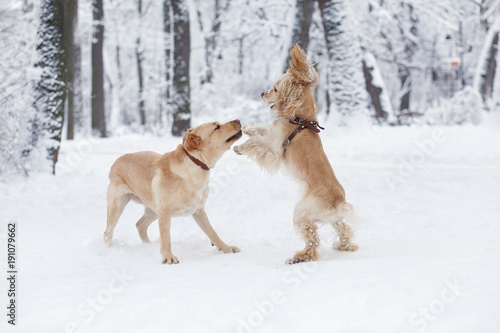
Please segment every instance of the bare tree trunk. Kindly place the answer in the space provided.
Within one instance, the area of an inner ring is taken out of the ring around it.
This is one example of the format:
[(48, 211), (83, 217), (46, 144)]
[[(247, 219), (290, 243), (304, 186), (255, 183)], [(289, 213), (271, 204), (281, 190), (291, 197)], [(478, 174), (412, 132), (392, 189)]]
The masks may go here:
[[(173, 16), (172, 5), (171, 0), (163, 0), (163, 9), (164, 31), (164, 41), (165, 63), (165, 101), (167, 105), (171, 105), (172, 75), (172, 50), (173, 46), (172, 33), (173, 25), (172, 27)], [(159, 115), (159, 121), (160, 125), (163, 123), (162, 114), (161, 112)]]
[[(205, 72), (201, 78), (201, 84), (208, 83), (212, 82), (213, 76), (213, 64), (215, 60), (215, 54), (218, 44), (221, 22), (221, 15), (223, 10), (227, 10), (228, 5), (229, 7), (229, 1), (224, 8), (222, 4), (223, 0), (215, 0), (215, 15), (211, 25), (210, 31), (206, 33), (205, 40)], [(202, 30), (203, 30), (203, 24), (201, 18), (204, 15), (198, 10), (199, 23)]]
[[(479, 3), (475, 3), (480, 6), (480, 23), (486, 34), (485, 40), (478, 60), (473, 82), (473, 87), (481, 94), (483, 101), (487, 107), (490, 107), (490, 99), (493, 97), (493, 101), (498, 100), (497, 96), (492, 96), (495, 87), (495, 81), (500, 82), (500, 80), (495, 80), (495, 76), (499, 65), (497, 62), (497, 58), (499, 44), (500, 32), (500, 8), (498, 7), (492, 10), (492, 6), (497, 6), (497, 4), (487, 0), (483, 0)], [(491, 25), (488, 19), (492, 19)]]
[[(309, 32), (312, 20), (312, 16), (314, 11), (314, 0), (296, 0), (296, 11), (292, 34), (291, 45), (290, 49), (297, 43), (301, 46), (307, 54), (307, 50), (309, 42)], [(290, 59), (290, 55), (288, 55), (284, 68), (284, 72), (289, 67), (288, 63)]]
[(117, 22), (115, 21), (113, 28), (114, 32), (115, 54), (114, 60), (116, 65), (117, 77), (115, 84), (115, 91), (113, 105), (115, 109), (114, 110), (113, 117), (117, 113), (119, 121), (127, 125), (130, 125), (130, 119), (128, 113), (125, 109), (124, 104), (120, 99), (119, 95), (120, 97), (124, 85), (122, 64), (121, 61), (121, 43), (119, 31)]
[(374, 69), (367, 66), (366, 61), (363, 60), (363, 70), (365, 79), (365, 83), (367, 91), (370, 96), (372, 104), (375, 110), (375, 116), (379, 121), (384, 119), (387, 117), (387, 113), (382, 109), (382, 106), (380, 96), (382, 92), (381, 88), (374, 85), (373, 81), (373, 77), (371, 71)]
[[(319, 6), (321, 13), (329, 59), (327, 80), (328, 82), (328, 94), (330, 97), (329, 101), (333, 102), (338, 113), (335, 117), (339, 119), (334, 121), (343, 126), (348, 124), (348, 119), (351, 119), (353, 115), (364, 111), (367, 106), (362, 67), (361, 50), (357, 42), (356, 33), (348, 16), (347, 0), (319, 0)], [(335, 115), (329, 114), (329, 118), (331, 118)]]
[(366, 89), (370, 97), (371, 104), (375, 110), (375, 117), (378, 122), (387, 122), (394, 125), (396, 121), (390, 98), (389, 96), (376, 59), (372, 54), (368, 52), (364, 54), (363, 61), (363, 70), (364, 72)]
[(74, 72), (73, 80), (72, 84), (73, 104), (74, 128), (74, 133), (85, 131), (87, 130), (87, 125), (84, 123), (85, 119), (83, 108), (82, 76), (81, 71), (81, 43), (79, 38), (77, 34), (78, 30), (78, 15), (77, 11), (78, 5), (78, 0), (74, 0), (75, 4), (75, 11), (76, 11), (73, 22), (74, 29), (73, 31), (75, 34), (73, 38)]
[[(411, 74), (409, 66), (411, 65), (413, 57), (417, 48), (417, 45), (414, 39), (408, 37), (409, 35), (402, 34), (403, 40), (405, 58), (405, 65), (399, 65), (398, 74), (401, 84), (400, 95), (400, 106), (398, 110), (411, 112), (410, 109), (410, 100), (412, 87)], [(418, 17), (413, 6), (410, 2), (401, 2), (401, 5), (404, 9), (402, 19), (405, 25), (408, 24), (410, 28), (410, 35), (417, 37), (418, 35), (418, 25), (417, 27)]]
[(107, 137), (104, 103), (104, 76), (103, 53), (104, 31), (103, 16), (104, 18), (103, 4), (103, 0), (93, 0), (93, 34), (91, 51), (92, 65), (92, 94), (91, 98), (92, 110), (92, 128), (99, 131), (101, 137)]
[(490, 0), (481, 0), (481, 3), (477, 3), (477, 1), (475, 2), (479, 5), (480, 9), (479, 18), (480, 16), (480, 24), (482, 28), (485, 32), (489, 30), (489, 23), (487, 18), (483, 18), (483, 14), (486, 13), (489, 8), (490, 2)]
[[(136, 45), (135, 50), (137, 70), (138, 75), (139, 95), (139, 101), (138, 105), (141, 125), (145, 125), (146, 121), (145, 105), (144, 100), (143, 93), (144, 89), (143, 84), (143, 76), (142, 63), (143, 59), (141, 43), (141, 31), (140, 27), (142, 22), (139, 22), (139, 33), (138, 31), (139, 36), (136, 40)], [(139, 21), (142, 21), (142, 0), (138, 0), (138, 11)]]
[(37, 34), (36, 50), (38, 58), (34, 65), (42, 72), (34, 86), (34, 117), (30, 120), (31, 136), (29, 146), (22, 154), (26, 157), (36, 148), (46, 149), (46, 158), (51, 161), (52, 173), (55, 174), (55, 166), (57, 162), (64, 119), (64, 105), (66, 97), (66, 88), (64, 84), (64, 74), (65, 62), (63, 44), (64, 12), (64, 4), (56, 0), (42, 0), (40, 7), (40, 24)]
[(498, 65), (496, 61), (498, 49), (499, 41), (499, 37), (500, 31), (494, 31), (492, 38), (487, 39), (490, 43), (484, 46), (486, 49), (487, 47), (486, 56), (483, 61), (480, 61), (479, 66), (483, 65), (482, 71), (479, 77), (479, 81), (476, 83), (479, 89), (479, 91), (483, 99), (483, 102), (485, 102), (492, 97), (492, 93), (495, 80), (496, 68)]
[(400, 111), (410, 111), (410, 99), (411, 87), (410, 74), (408, 68), (400, 66), (398, 72), (401, 84), (401, 88), (402, 94), (400, 98)]
[(241, 75), (243, 74), (244, 56), (244, 40), (246, 37), (246, 35), (244, 35), (237, 39), (238, 41), (238, 74)]
[(173, 89), (172, 103), (173, 109), (173, 115), (172, 134), (175, 136), (182, 136), (187, 129), (190, 128), (191, 121), (190, 98), (190, 82), (189, 78), (190, 58), (190, 36), (189, 15), (186, 0), (172, 0), (172, 4), (174, 17), (174, 66)]
[(220, 18), (222, 10), (220, 0), (215, 0), (215, 16), (212, 27), (211, 31), (211, 35), (209, 37), (207, 41), (206, 53), (207, 73), (207, 82), (212, 82), (213, 74), (213, 68), (212, 68), (214, 60), (214, 55), (217, 45), (220, 30), (221, 22), (221, 18)]
[(71, 141), (74, 137), (75, 113), (75, 87), (77, 67), (78, 65), (76, 61), (76, 44), (74, 38), (77, 26), (78, 0), (70, 1), (66, 0), (64, 3), (64, 13), (63, 46), (66, 63), (65, 80), (67, 91), (67, 139)]

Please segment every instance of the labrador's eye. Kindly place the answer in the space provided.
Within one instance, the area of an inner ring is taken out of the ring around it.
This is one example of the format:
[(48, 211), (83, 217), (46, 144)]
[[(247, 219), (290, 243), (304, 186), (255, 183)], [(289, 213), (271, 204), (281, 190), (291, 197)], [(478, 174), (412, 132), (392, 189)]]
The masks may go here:
[(220, 128), (220, 126), (218, 123), (214, 131), (217, 130), (221, 129)]
[(277, 92), (277, 90), (278, 89), (274, 88), (274, 92)]

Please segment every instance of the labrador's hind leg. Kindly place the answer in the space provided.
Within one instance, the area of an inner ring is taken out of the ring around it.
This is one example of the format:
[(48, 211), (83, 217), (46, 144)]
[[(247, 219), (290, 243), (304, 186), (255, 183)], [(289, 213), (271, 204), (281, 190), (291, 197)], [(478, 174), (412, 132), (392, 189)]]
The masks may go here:
[(146, 243), (152, 243), (149, 239), (147, 234), (147, 230), (151, 223), (155, 221), (158, 217), (156, 213), (151, 209), (150, 208), (145, 206), (145, 208), (144, 215), (140, 218), (136, 224), (137, 229), (140, 237), (143, 242)]
[(104, 233), (104, 241), (107, 246), (112, 246), (113, 232), (123, 211), (125, 207), (131, 199), (131, 194), (123, 191), (120, 187), (110, 184), (107, 191), (107, 225), (106, 229)]

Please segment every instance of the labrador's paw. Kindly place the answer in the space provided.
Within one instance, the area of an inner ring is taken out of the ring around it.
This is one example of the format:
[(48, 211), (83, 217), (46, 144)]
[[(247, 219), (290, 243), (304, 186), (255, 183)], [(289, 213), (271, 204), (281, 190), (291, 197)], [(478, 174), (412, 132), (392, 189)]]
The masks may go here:
[(179, 262), (179, 260), (171, 253), (167, 253), (169, 254), (163, 255), (162, 259), (162, 263), (165, 264), (165, 263), (172, 264), (178, 264)]
[(234, 246), (230, 246), (226, 245), (227, 246), (220, 247), (219, 250), (225, 253), (235, 253), (240, 252), (240, 249), (238, 247)]
[(113, 242), (112, 237), (114, 237), (107, 232), (105, 232), (103, 238), (105, 246), (110, 247), (114, 246), (113, 245)]

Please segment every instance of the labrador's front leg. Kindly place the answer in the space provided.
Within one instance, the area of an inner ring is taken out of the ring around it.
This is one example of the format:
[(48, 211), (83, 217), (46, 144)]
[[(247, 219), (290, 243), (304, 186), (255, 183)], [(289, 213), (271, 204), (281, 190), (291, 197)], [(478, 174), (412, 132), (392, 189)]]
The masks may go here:
[(161, 247), (162, 263), (174, 264), (178, 264), (179, 260), (172, 254), (171, 247), (170, 229), (171, 223), (171, 214), (165, 211), (159, 213), (159, 226)]
[(202, 230), (209, 238), (214, 246), (215, 246), (221, 251), (225, 253), (233, 253), (240, 252), (239, 248), (235, 246), (229, 246), (222, 241), (215, 231), (211, 225), (204, 209), (205, 208), (200, 208), (193, 214), (193, 218), (194, 218), (196, 222)]

